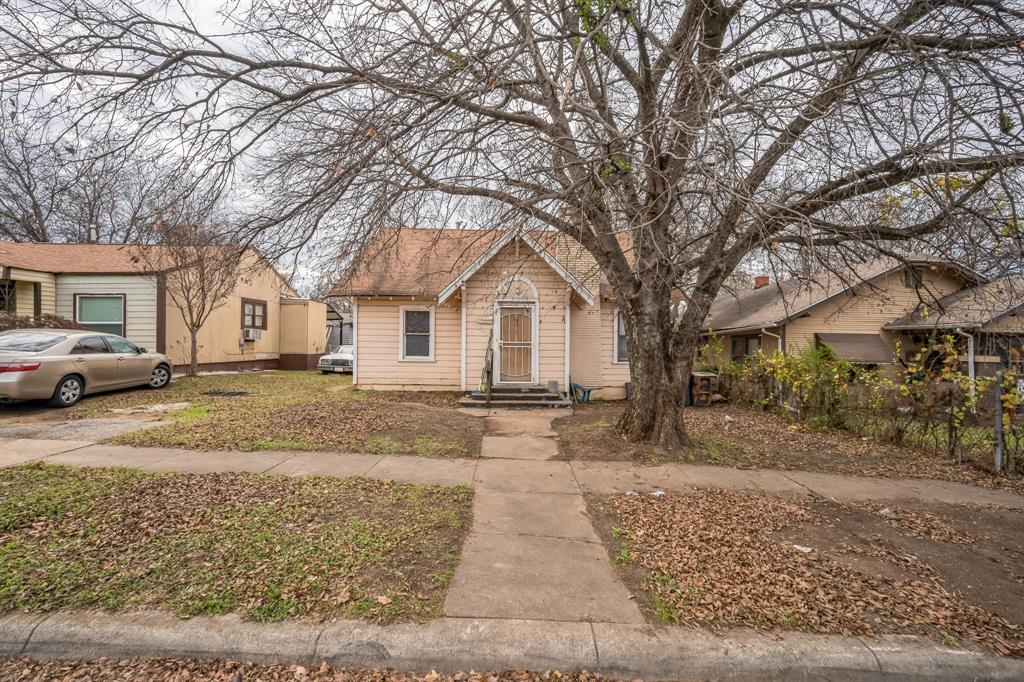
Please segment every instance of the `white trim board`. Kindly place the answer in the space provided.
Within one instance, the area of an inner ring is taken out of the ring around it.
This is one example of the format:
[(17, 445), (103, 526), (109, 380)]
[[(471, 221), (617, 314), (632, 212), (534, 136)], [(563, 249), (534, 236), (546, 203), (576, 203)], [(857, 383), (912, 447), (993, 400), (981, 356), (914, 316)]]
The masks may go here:
[(526, 244), (565, 281), (589, 304), (593, 305), (596, 299), (591, 292), (529, 234), (508, 231), (453, 281), (442, 290), (438, 296), (438, 303), (442, 304), (464, 285), (472, 276), (497, 255), (500, 250), (515, 239), (520, 239)]

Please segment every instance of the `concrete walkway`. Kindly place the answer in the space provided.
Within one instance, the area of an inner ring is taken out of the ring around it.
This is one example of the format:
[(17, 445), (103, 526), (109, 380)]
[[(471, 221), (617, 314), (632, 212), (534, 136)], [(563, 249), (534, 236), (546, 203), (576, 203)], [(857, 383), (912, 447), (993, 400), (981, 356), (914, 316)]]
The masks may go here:
[(0, 438), (0, 467), (38, 460), (78, 466), (122, 466), (154, 471), (184, 471), (203, 472), (248, 471), (292, 475), (362, 476), (408, 482), (451, 484), (463, 483), (491, 491), (569, 494), (659, 490), (674, 491), (705, 487), (761, 490), (767, 492), (810, 494), (842, 500), (924, 500), (955, 504), (993, 504), (1024, 510), (1024, 496), (1009, 491), (989, 489), (965, 484), (922, 479), (882, 479), (796, 471), (752, 470), (685, 464), (642, 466), (626, 462), (550, 461), (516, 458), (445, 459), (322, 452), (204, 452), (165, 448), (141, 448), (96, 444), (86, 441)]
[(561, 462), (545, 462), (559, 452), (550, 421), (561, 415), (553, 411), (511, 412), (497, 410), (485, 417), (486, 433), (473, 484), (483, 493), (474, 497), (474, 523), (449, 588), (444, 610), (447, 616), (545, 620), (550, 621), (644, 623), (640, 610), (614, 572), (609, 556), (589, 520), (581, 489), (570, 468)]

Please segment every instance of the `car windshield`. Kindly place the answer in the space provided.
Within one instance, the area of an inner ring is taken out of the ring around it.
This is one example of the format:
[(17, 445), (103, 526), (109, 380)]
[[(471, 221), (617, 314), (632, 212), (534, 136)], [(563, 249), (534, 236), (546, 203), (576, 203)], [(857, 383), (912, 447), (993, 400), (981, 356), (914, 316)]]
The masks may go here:
[(40, 352), (50, 348), (67, 338), (67, 336), (50, 332), (28, 331), (6, 331), (0, 333), (0, 351)]
[(352, 354), (353, 345), (342, 345), (336, 347), (332, 352), (332, 354)]

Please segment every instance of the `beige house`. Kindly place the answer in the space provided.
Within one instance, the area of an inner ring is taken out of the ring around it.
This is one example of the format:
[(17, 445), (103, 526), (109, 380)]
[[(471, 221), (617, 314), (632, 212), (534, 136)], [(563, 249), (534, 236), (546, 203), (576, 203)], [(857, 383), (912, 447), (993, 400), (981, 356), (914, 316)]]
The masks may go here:
[(628, 350), (613, 298), (601, 282), (596, 264), (577, 242), (555, 232), (514, 233), (510, 231), (406, 228), (384, 230), (376, 235), (332, 294), (352, 297), (355, 332), (355, 384), (366, 388), (469, 391), (479, 387), (490, 348), (494, 386), (509, 388), (545, 387), (554, 383), (563, 393), (570, 382), (603, 388), (603, 398), (623, 397), (629, 377)]
[[(161, 248), (100, 244), (0, 243), (0, 311), (25, 316), (56, 314), (87, 328), (119, 334), (140, 346), (166, 353), (176, 365), (188, 364), (189, 333), (182, 315), (167, 293), (167, 272), (154, 271), (146, 264), (160, 261), (142, 250)], [(201, 370), (257, 368), (314, 369), (317, 357), (326, 351), (326, 308), (322, 303), (299, 298), (288, 282), (254, 249), (244, 255), (242, 269), (234, 290), (214, 312), (199, 333), (199, 362)]]
[[(1024, 336), (1024, 319), (1014, 316), (1021, 305), (1019, 288), (1001, 298), (991, 296), (992, 287), (977, 273), (949, 261), (920, 257), (901, 262), (881, 259), (858, 265), (841, 277), (833, 274), (773, 282), (767, 277), (758, 277), (753, 288), (721, 295), (712, 307), (705, 325), (706, 336), (721, 340), (722, 352), (715, 360), (719, 366), (729, 361), (738, 361), (762, 348), (767, 353), (777, 350), (792, 353), (820, 344), (828, 344), (839, 356), (858, 363), (883, 366), (907, 359), (934, 335), (951, 333), (963, 340), (965, 363), (975, 363), (980, 367), (1005, 362), (1006, 354), (981, 355), (982, 347), (974, 347), (973, 332), (988, 324), (986, 331), (998, 332), (1012, 342), (1013, 334)], [(969, 302), (986, 301), (971, 308)], [(980, 313), (972, 317), (968, 310)]]

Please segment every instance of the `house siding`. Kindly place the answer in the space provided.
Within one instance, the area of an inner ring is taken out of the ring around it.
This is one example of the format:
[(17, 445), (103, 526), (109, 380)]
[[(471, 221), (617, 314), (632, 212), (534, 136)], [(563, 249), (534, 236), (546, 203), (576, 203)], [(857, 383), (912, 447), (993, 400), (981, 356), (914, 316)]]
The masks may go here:
[[(404, 389), (423, 390), (460, 390), (461, 333), (460, 329), (461, 311), (457, 300), (438, 306), (434, 300), (408, 298), (397, 300), (370, 298), (357, 298), (358, 320), (355, 328), (358, 372), (356, 381), (359, 387), (382, 390)], [(399, 317), (402, 306), (432, 306), (434, 310), (434, 359), (430, 361), (400, 361)]]
[(538, 383), (544, 385), (550, 380), (556, 380), (563, 389), (565, 370), (566, 281), (525, 244), (518, 247), (513, 243), (503, 248), (497, 255), (470, 278), (466, 285), (467, 365), (467, 381), (471, 388), (477, 385), (482, 371), (493, 320), (495, 294), (499, 284), (509, 276), (517, 274), (533, 283), (537, 291), (538, 324), (537, 328), (538, 366)]
[[(242, 263), (243, 273), (232, 292), (210, 316), (198, 332), (199, 365), (235, 365), (242, 363), (258, 366), (274, 366), (280, 355), (281, 329), (281, 297), (294, 295), (294, 290), (271, 268), (251, 254)], [(188, 328), (170, 290), (173, 286), (173, 276), (168, 276), (165, 310), (166, 320), (166, 341), (165, 352), (177, 366), (189, 363), (190, 339)], [(242, 342), (242, 299), (265, 301), (267, 306), (266, 328), (259, 340)]]
[(573, 306), (570, 319), (571, 345), (570, 363), (572, 380), (576, 383), (587, 386), (604, 386), (604, 358), (602, 352), (595, 352), (595, 349), (603, 349), (602, 340), (604, 326), (602, 322), (602, 308), (598, 305), (589, 305), (584, 303)]
[(56, 313), (70, 320), (75, 320), (74, 300), (76, 294), (123, 294), (125, 298), (125, 337), (136, 344), (155, 351), (157, 344), (157, 289), (155, 277), (146, 275), (58, 275), (56, 279)]
[(600, 306), (600, 316), (601, 320), (600, 331), (601, 341), (592, 347), (599, 347), (602, 365), (603, 383), (604, 389), (601, 394), (602, 399), (621, 399), (625, 397), (625, 383), (631, 381), (629, 363), (616, 362), (614, 356), (615, 314), (618, 306), (612, 301), (602, 299)]
[(813, 308), (805, 315), (787, 323), (785, 328), (786, 352), (798, 352), (814, 345), (816, 332), (843, 333), (879, 333), (891, 348), (895, 348), (896, 334), (881, 331), (883, 325), (912, 312), (922, 302), (931, 303), (960, 289), (962, 284), (946, 271), (926, 269), (921, 272), (923, 286), (920, 291), (904, 286), (902, 271), (889, 274), (872, 283), (862, 283), (851, 291)]
[(51, 273), (15, 268), (10, 268), (10, 275), (16, 286), (16, 313), (21, 316), (34, 316), (34, 283), (40, 283), (41, 305), (41, 314), (54, 314), (56, 310), (56, 276)]

